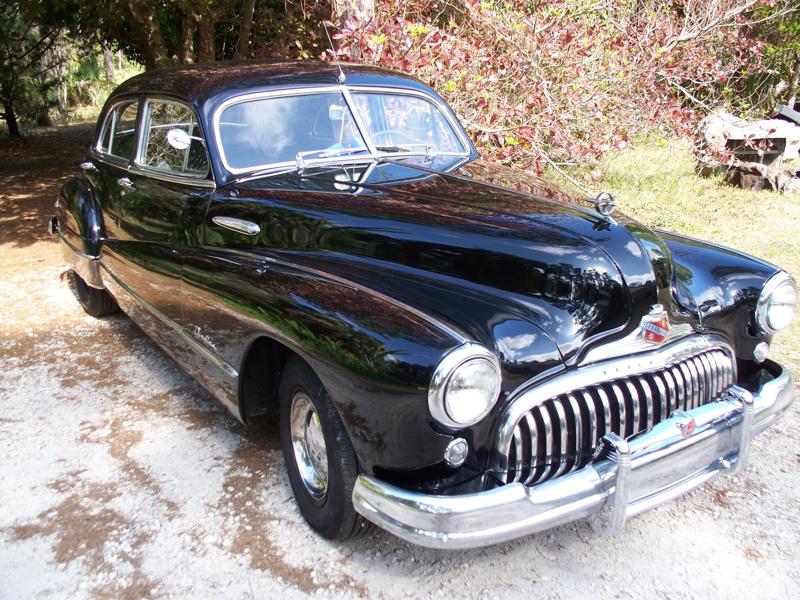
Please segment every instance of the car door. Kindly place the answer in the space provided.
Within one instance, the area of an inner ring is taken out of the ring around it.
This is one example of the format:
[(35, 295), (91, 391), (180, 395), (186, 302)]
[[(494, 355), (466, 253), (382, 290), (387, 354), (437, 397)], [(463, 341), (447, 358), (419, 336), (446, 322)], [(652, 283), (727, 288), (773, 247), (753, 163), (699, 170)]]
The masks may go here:
[(130, 300), (130, 305), (122, 307), (148, 332), (173, 349), (181, 349), (181, 269), (185, 246), (199, 244), (200, 225), (214, 184), (210, 177), (208, 160), (203, 139), (194, 111), (189, 105), (173, 99), (149, 98), (142, 103), (142, 113), (139, 117), (136, 149), (129, 167), (106, 177), (109, 200), (106, 215), (108, 239), (104, 245), (102, 264)]

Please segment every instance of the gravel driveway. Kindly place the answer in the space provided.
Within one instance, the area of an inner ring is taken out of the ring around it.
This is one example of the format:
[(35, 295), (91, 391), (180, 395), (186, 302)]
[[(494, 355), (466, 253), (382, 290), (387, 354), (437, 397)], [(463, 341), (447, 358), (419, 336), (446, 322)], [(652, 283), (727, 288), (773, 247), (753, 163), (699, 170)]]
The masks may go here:
[(245, 429), (122, 315), (98, 321), (82, 313), (65, 278), (57, 245), (46, 237), (45, 226), (61, 180), (80, 160), (92, 128), (74, 125), (18, 142), (0, 141), (0, 531), (0, 598), (166, 597), (356, 597), (715, 598), (799, 598), (800, 589), (800, 402), (777, 426), (754, 442), (751, 466), (738, 479), (721, 478), (693, 494), (630, 521), (624, 533), (608, 537), (595, 532), (589, 522), (569, 525), (538, 536), (469, 552), (434, 551), (411, 546), (381, 531), (353, 543), (331, 544), (311, 534), (295, 508), (284, 470), (275, 424), (263, 421)]

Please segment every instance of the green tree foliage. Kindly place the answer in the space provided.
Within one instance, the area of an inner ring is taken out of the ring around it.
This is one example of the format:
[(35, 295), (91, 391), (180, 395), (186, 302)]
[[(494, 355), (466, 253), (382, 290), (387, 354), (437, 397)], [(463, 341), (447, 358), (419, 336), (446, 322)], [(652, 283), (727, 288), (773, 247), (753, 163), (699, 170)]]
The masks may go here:
[(19, 137), (18, 107), (24, 105), (29, 111), (33, 109), (41, 117), (39, 122), (46, 121), (47, 107), (46, 100), (54, 83), (53, 74), (63, 62), (63, 54), (58, 47), (59, 37), (65, 27), (61, 23), (41, 23), (34, 17), (24, 12), (19, 2), (3, 2), (0, 6), (0, 100), (3, 106), (3, 118), (6, 122), (10, 137)]

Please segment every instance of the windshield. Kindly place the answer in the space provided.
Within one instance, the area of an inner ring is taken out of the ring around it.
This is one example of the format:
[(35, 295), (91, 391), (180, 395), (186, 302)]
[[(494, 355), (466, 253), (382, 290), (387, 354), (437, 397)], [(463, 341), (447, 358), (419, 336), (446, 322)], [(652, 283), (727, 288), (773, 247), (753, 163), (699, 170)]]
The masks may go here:
[(402, 150), (428, 149), (431, 154), (465, 154), (465, 149), (452, 127), (440, 110), (431, 102), (421, 97), (389, 93), (353, 93), (354, 103), (372, 141), (378, 149), (389, 152)]
[[(224, 108), (218, 117), (217, 129), (223, 161), (227, 169), (235, 174), (312, 164), (316, 162), (349, 161), (375, 158), (369, 146), (380, 156), (399, 155), (466, 155), (468, 151), (447, 118), (434, 103), (417, 96), (383, 92), (356, 92), (351, 94), (352, 105), (340, 90), (287, 96), (274, 96), (240, 100)], [(358, 119), (354, 118), (352, 107), (358, 112)]]
[(334, 153), (338, 155), (354, 153), (367, 153), (367, 147), (353, 120), (352, 115), (341, 93), (321, 93), (304, 95), (255, 99), (234, 104), (226, 108), (219, 117), (219, 135), (227, 166), (234, 173), (288, 163), (295, 163), (298, 154)]

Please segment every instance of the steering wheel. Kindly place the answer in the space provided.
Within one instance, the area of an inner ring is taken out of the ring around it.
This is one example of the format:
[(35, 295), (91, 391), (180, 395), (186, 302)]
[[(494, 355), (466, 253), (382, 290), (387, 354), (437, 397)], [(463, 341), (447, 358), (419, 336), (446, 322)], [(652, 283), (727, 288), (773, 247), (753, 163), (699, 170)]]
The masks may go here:
[(387, 129), (372, 133), (373, 141), (378, 145), (401, 144), (416, 144), (418, 142), (405, 132), (395, 129)]

